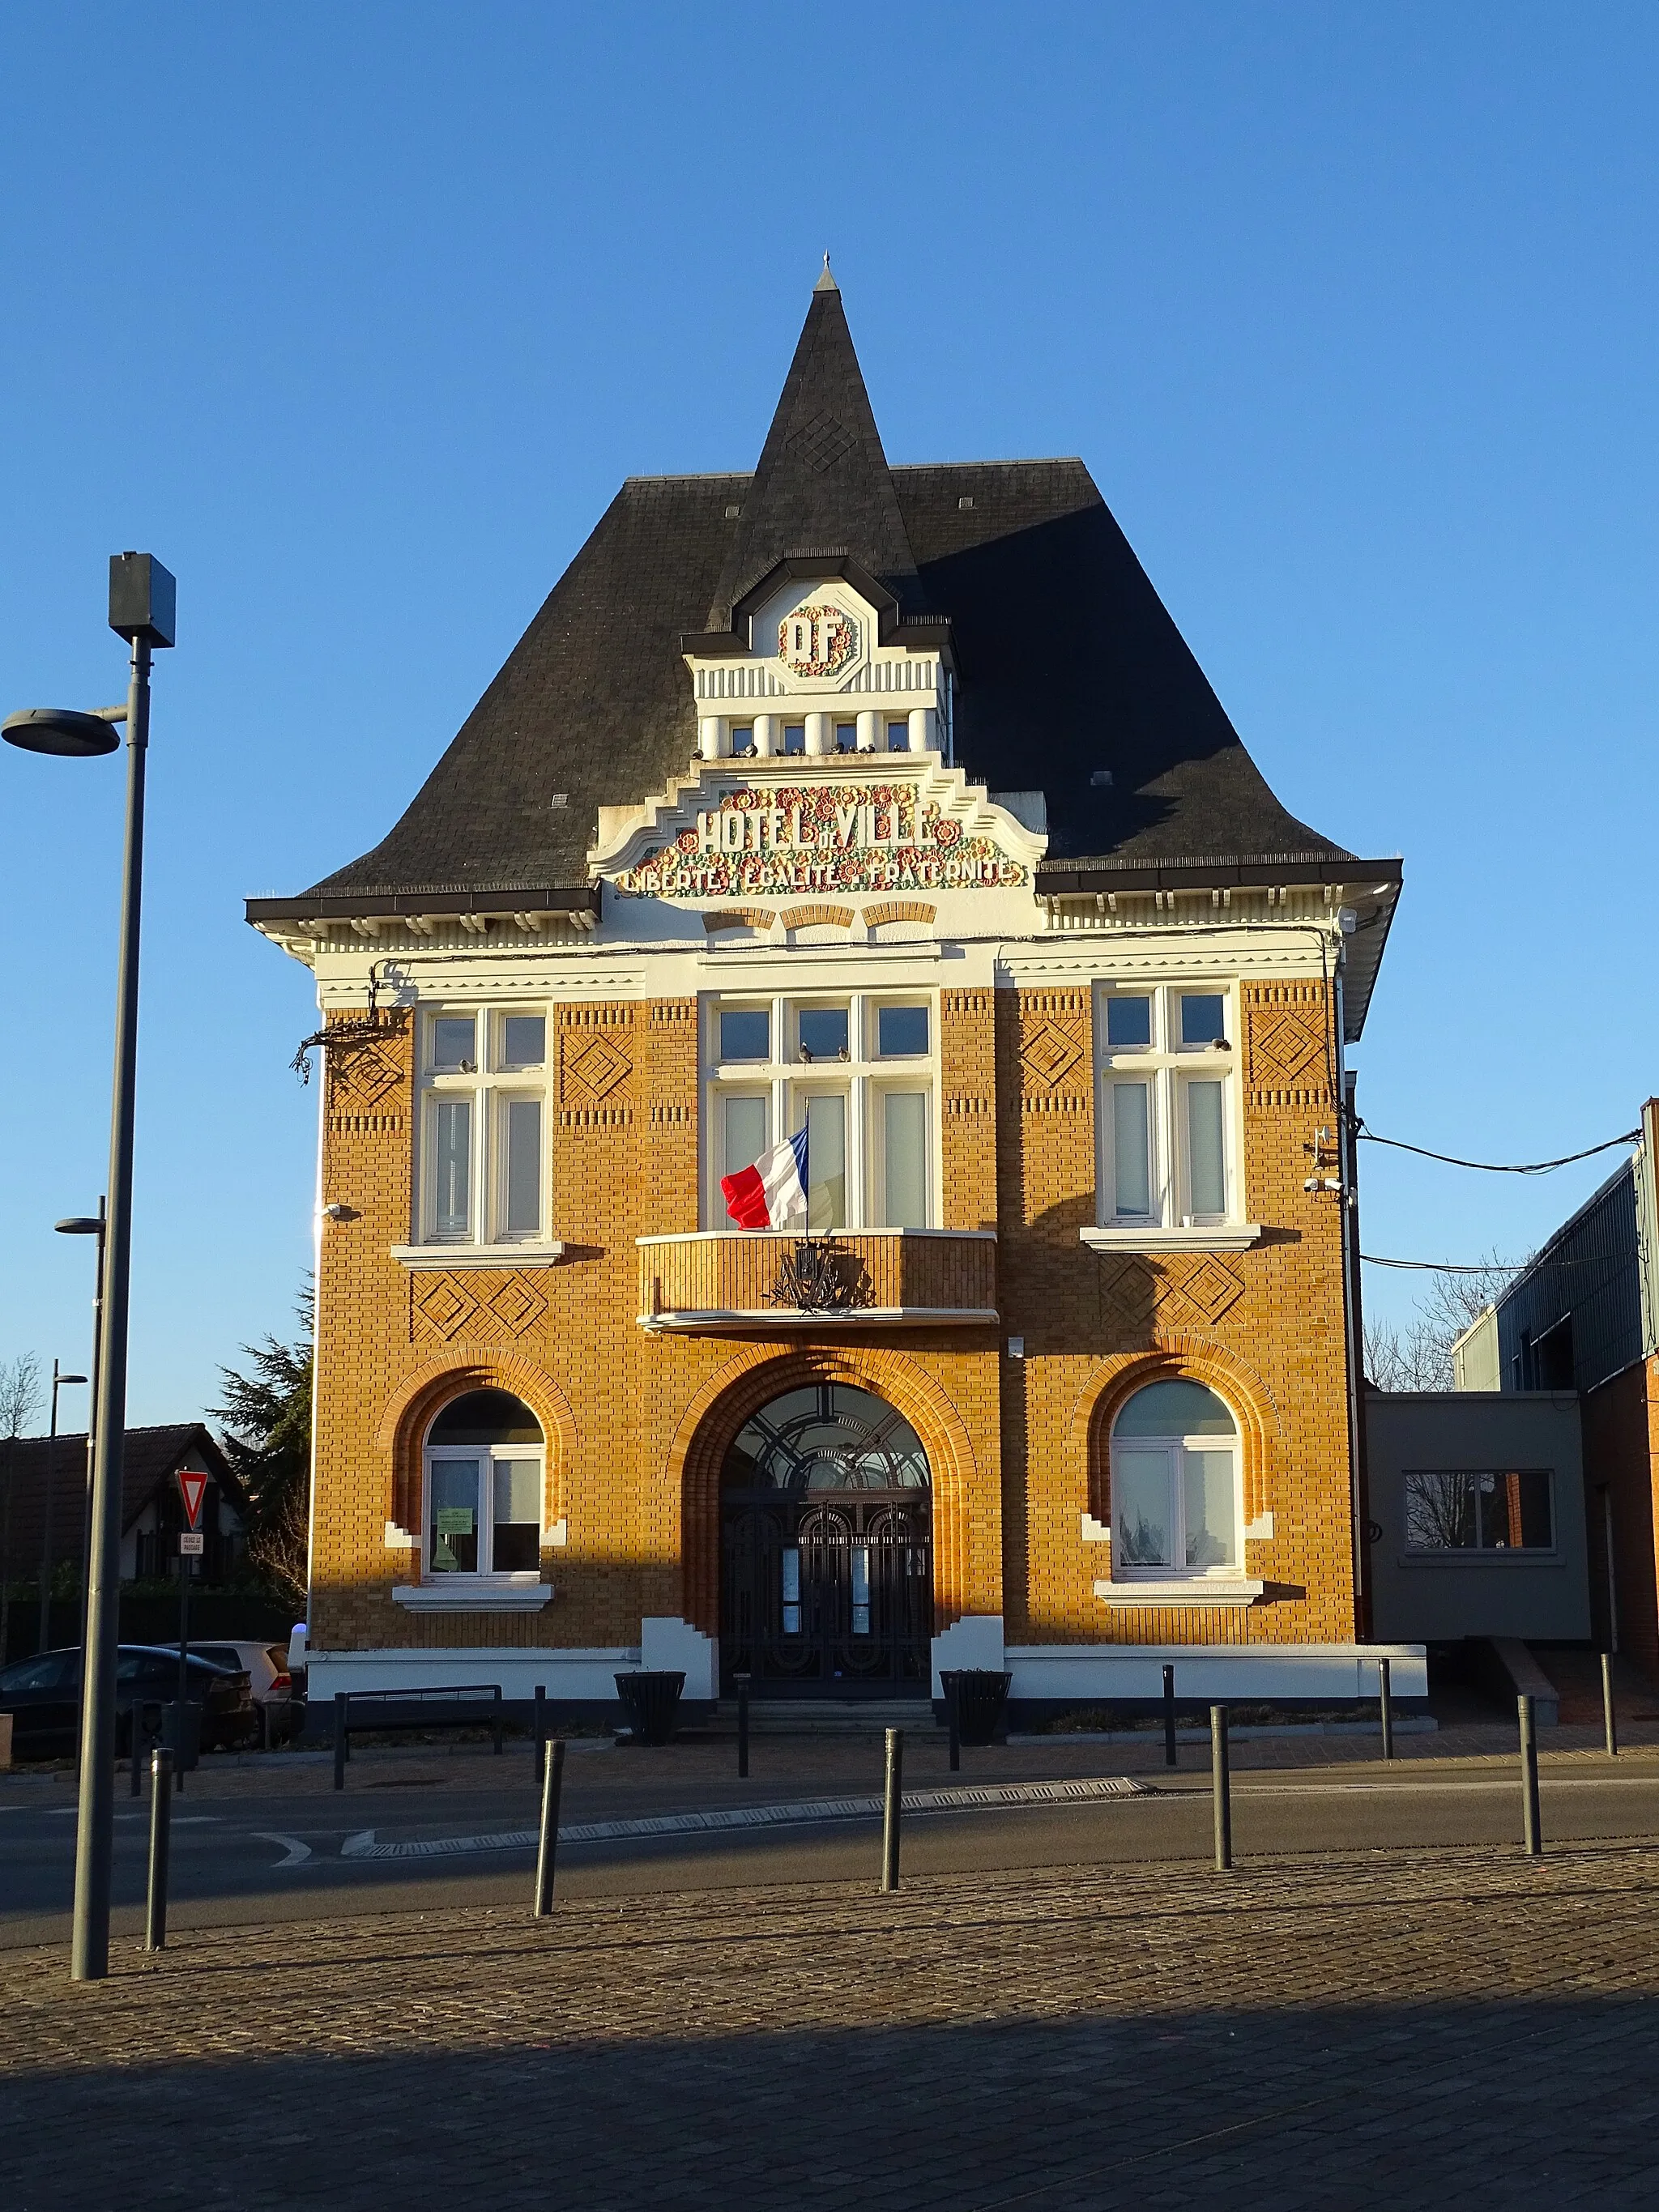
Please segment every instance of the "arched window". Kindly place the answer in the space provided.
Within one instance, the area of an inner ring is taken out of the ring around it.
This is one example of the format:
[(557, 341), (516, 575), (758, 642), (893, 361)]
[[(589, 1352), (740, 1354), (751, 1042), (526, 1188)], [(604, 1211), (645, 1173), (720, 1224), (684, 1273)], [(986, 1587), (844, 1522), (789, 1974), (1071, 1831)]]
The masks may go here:
[(428, 1430), (425, 1455), (427, 1572), (435, 1575), (534, 1575), (538, 1569), (543, 1531), (544, 1436), (535, 1415), (522, 1401), (503, 1389), (484, 1389), (465, 1393), (442, 1407)]
[(825, 1382), (802, 1387), (775, 1399), (750, 1419), (729, 1448), (722, 1474), (723, 1488), (796, 1492), (891, 1490), (926, 1487), (930, 1482), (926, 1454), (913, 1428), (895, 1408), (865, 1390), (844, 1383)]
[(1110, 1512), (1114, 1578), (1152, 1572), (1199, 1574), (1238, 1569), (1241, 1560), (1240, 1458), (1237, 1421), (1218, 1395), (1195, 1381), (1173, 1379), (1152, 1382), (1127, 1399), (1113, 1425), (1110, 1450)]

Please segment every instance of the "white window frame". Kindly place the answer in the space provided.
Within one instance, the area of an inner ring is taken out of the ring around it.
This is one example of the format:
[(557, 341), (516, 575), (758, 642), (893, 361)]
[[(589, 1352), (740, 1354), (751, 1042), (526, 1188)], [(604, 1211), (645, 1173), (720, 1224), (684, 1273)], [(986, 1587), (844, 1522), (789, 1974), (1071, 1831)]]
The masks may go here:
[[(738, 991), (705, 994), (702, 1009), (703, 1226), (706, 1231), (744, 1234), (729, 1219), (720, 1188), (721, 1178), (749, 1163), (725, 1160), (724, 1098), (732, 1095), (766, 1095), (767, 1143), (771, 1147), (803, 1126), (805, 1099), (813, 1093), (838, 1092), (846, 1097), (847, 1232), (905, 1233), (885, 1223), (884, 1094), (892, 1089), (924, 1094), (927, 1221), (914, 1229), (935, 1229), (942, 1215), (942, 1170), (939, 1136), (939, 994), (925, 988), (867, 991), (805, 991), (769, 996)], [(798, 1049), (798, 1014), (820, 1006), (847, 1009), (849, 1057), (845, 1060), (803, 1060)], [(721, 1011), (763, 1008), (769, 1016), (768, 1060), (722, 1062), (719, 1057)], [(926, 1006), (928, 1017), (928, 1051), (921, 1055), (878, 1055), (878, 1014), (883, 1006)]]
[[(1244, 1218), (1243, 1133), (1240, 1074), (1239, 1008), (1237, 984), (1226, 979), (1188, 975), (1176, 981), (1115, 978), (1097, 984), (1095, 1000), (1097, 1226), (1083, 1233), (1085, 1241), (1128, 1244), (1148, 1236), (1167, 1243), (1253, 1243), (1260, 1230)], [(1222, 1087), (1224, 1207), (1218, 1214), (1193, 1212), (1188, 1088), (1198, 1081), (1218, 1081)], [(1115, 1089), (1119, 1083), (1145, 1086), (1147, 1097), (1149, 1210), (1146, 1214), (1124, 1213), (1117, 1205)], [(1188, 995), (1222, 998), (1227, 1050), (1208, 1044), (1183, 1045), (1179, 1037), (1179, 1001)], [(1112, 1047), (1108, 1041), (1110, 1002), (1116, 997), (1150, 1000), (1151, 1038), (1147, 1046)]]
[[(441, 1004), (422, 1007), (417, 1034), (417, 1104), (413, 1232), (416, 1249), (454, 1253), (493, 1249), (507, 1253), (550, 1250), (552, 1194), (552, 1154), (549, 1082), (554, 1025), (551, 1006), (534, 1003), (494, 1006)], [(440, 1235), (437, 1224), (436, 1107), (447, 1100), (464, 1100), (471, 1105), (467, 1234)], [(533, 1229), (507, 1230), (507, 1107), (514, 1101), (533, 1100), (540, 1107), (538, 1218)], [(431, 1065), (437, 1021), (468, 1018), (474, 1023), (475, 1066), (467, 1071), (440, 1071)], [(539, 1069), (503, 1066), (507, 1018), (539, 1018), (544, 1024), (544, 1059)]]
[[(1117, 1419), (1133, 1399), (1133, 1394), (1115, 1419), (1108, 1452), (1112, 1538), (1112, 1580), (1117, 1583), (1188, 1583), (1198, 1585), (1211, 1583), (1237, 1587), (1244, 1572), (1243, 1549), (1245, 1536), (1243, 1486), (1242, 1438), (1233, 1409), (1234, 1431), (1231, 1437), (1208, 1434), (1132, 1437), (1124, 1440), (1125, 1449), (1168, 1452), (1170, 1455), (1170, 1550), (1180, 1557), (1170, 1565), (1145, 1565), (1124, 1563), (1118, 1534)], [(1212, 1454), (1227, 1451), (1231, 1459), (1231, 1484), (1237, 1558), (1224, 1565), (1190, 1566), (1183, 1562), (1186, 1545), (1184, 1455), (1188, 1451)]]
[[(547, 1519), (546, 1445), (428, 1443), (423, 1447), (421, 1516), (417, 1530), (422, 1582), (446, 1587), (517, 1589), (538, 1585), (542, 1555), (552, 1533)], [(433, 1474), (438, 1465), (458, 1462), (477, 1465), (481, 1470), (477, 1535), (480, 1559), (488, 1559), (493, 1547), (495, 1472), (497, 1463), (519, 1463), (534, 1462), (537, 1478), (537, 1562), (530, 1569), (499, 1570), (483, 1565), (476, 1569), (434, 1570), (430, 1559)]]

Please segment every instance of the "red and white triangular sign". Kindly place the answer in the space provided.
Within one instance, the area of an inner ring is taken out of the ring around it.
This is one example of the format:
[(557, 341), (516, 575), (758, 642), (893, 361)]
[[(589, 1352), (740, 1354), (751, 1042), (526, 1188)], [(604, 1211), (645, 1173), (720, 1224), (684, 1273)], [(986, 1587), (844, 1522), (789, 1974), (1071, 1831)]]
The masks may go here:
[(176, 1476), (188, 1528), (193, 1531), (198, 1526), (209, 1478), (206, 1474), (187, 1469), (179, 1469)]

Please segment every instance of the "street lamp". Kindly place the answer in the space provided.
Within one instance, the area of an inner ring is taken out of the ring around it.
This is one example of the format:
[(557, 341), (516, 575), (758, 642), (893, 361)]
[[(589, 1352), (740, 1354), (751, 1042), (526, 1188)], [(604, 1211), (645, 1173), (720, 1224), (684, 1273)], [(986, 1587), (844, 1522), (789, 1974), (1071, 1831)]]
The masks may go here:
[(43, 1520), (38, 1650), (43, 1654), (47, 1651), (52, 1562), (52, 1524), (55, 1484), (59, 1389), (64, 1386), (84, 1383), (88, 1379), (83, 1375), (61, 1373), (58, 1359), (53, 1360), (48, 1459)]
[(93, 1503), (101, 1328), (104, 1298), (104, 1264), (106, 1224), (106, 1199), (101, 1196), (97, 1217), (67, 1217), (53, 1224), (57, 1233), (94, 1236), (97, 1238), (92, 1337), (91, 1386), (83, 1492), (83, 1517), (82, 1550), (82, 1595), (79, 1643), (82, 1656), (82, 1705), (84, 1698), (88, 1598), (92, 1552)]
[(109, 625), (131, 643), (130, 684), (126, 705), (91, 713), (40, 708), (9, 716), (0, 728), (6, 741), (30, 750), (85, 759), (115, 749), (111, 723), (126, 724), (128, 769), (109, 1178), (95, 1411), (91, 1546), (88, 1559), (71, 1975), (76, 1981), (104, 1978), (107, 1975), (113, 1833), (119, 1556), (125, 1431), (144, 791), (152, 649), (175, 642), (176, 584), (171, 574), (152, 556), (129, 551), (110, 558)]

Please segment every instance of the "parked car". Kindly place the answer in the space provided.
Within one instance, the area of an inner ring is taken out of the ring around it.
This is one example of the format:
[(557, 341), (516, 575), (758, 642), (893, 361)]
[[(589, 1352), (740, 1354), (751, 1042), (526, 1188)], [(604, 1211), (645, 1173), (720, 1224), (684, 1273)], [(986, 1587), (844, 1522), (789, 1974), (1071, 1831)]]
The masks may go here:
[(263, 1711), (266, 1741), (274, 1743), (291, 1736), (298, 1716), (286, 1646), (279, 1643), (240, 1640), (228, 1642), (191, 1643), (188, 1649), (212, 1663), (234, 1671), (240, 1669), (247, 1672), (256, 1717)]
[[(14, 1717), (13, 1750), (15, 1757), (54, 1757), (74, 1753), (79, 1728), (82, 1654), (71, 1646), (19, 1662), (0, 1671), (0, 1709)], [(246, 1670), (226, 1668), (192, 1653), (186, 1662), (186, 1698), (202, 1708), (201, 1748), (243, 1748), (258, 1740), (258, 1726)], [(134, 1709), (157, 1709), (178, 1698), (179, 1658), (176, 1648), (125, 1645), (118, 1647), (116, 1674), (117, 1753), (128, 1756), (132, 1744)]]

